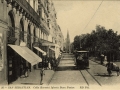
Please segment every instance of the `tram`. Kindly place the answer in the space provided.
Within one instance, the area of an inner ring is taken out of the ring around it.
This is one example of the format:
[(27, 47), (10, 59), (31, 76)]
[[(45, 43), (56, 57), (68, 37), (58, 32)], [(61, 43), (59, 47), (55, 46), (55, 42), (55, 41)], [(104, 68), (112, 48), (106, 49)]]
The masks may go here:
[(89, 56), (89, 51), (76, 51), (75, 55), (76, 59), (76, 64), (77, 68), (83, 69), (88, 68), (89, 68), (89, 58), (88, 60)]

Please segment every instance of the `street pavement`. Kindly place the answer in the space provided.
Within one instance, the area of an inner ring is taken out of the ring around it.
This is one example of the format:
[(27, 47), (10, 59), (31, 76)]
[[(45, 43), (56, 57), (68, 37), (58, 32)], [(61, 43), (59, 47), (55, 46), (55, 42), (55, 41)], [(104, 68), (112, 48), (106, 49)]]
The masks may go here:
[(57, 70), (54, 75), (54, 76), (51, 81), (50, 84), (51, 85), (80, 85), (80, 81), (81, 82), (83, 82), (81, 85), (86, 85), (86, 83), (83, 78), (80, 77), (82, 77), (79, 71), (77, 70), (76, 70), (73, 59), (62, 59), (60, 62), (59, 66)]
[[(99, 64), (100, 64), (100, 60), (95, 57), (90, 57), (90, 61), (91, 60)], [(120, 68), (120, 61), (114, 61), (114, 63), (118, 65)], [(107, 63), (107, 61), (104, 61), (103, 64), (104, 67)]]
[[(119, 85), (120, 83), (120, 76), (117, 76), (117, 73), (115, 72), (114, 71), (110, 77), (107, 72), (107, 67), (106, 69), (105, 65), (107, 62), (105, 60), (103, 65), (99, 64), (101, 63), (96, 58), (92, 57), (88, 58), (90, 59), (89, 62), (89, 68), (84, 70), (80, 70), (76, 69), (74, 57), (73, 55), (65, 54), (64, 54), (62, 59), (61, 60), (57, 70), (54, 75), (49, 85), (73, 85), (71, 86), (76, 85), (83, 85), (87, 86), (85, 85), (91, 86), (95, 85), (96, 86), (109, 86), (109, 87), (113, 85)], [(119, 65), (119, 62), (117, 62), (118, 64), (116, 65)]]
[(75, 55), (70, 54), (70, 55), (65, 53), (64, 55), (63, 53), (63, 58), (61, 60), (56, 72), (55, 72), (54, 76), (51, 81), (49, 85), (64, 85), (62, 86), (67, 85), (73, 85), (71, 86), (78, 85), (85, 85), (86, 86), (87, 85), (84, 79), (83, 77), (82, 79), (82, 74), (81, 76), (79, 69), (78, 71), (75, 65), (74, 56)]
[[(34, 71), (30, 72), (28, 77), (26, 78), (23, 77), (19, 78), (15, 81), (8, 85), (40, 85), (40, 78), (41, 80), (40, 74), (40, 70), (38, 69), (36, 70), (32, 70)], [(45, 70), (45, 74), (43, 78), (43, 84), (41, 85), (48, 85), (50, 81), (52, 76), (54, 75), (54, 71), (52, 70)]]
[[(60, 85), (64, 85), (62, 86), (66, 85), (73, 86), (75, 85), (80, 86), (94, 86), (92, 85), (101, 86), (109, 86), (120, 85), (120, 77), (119, 75), (118, 77), (116, 72), (113, 72), (111, 76), (108, 76), (107, 69), (105, 66), (106, 62), (105, 60), (103, 65), (101, 65), (99, 60), (98, 59), (94, 57), (90, 57), (89, 60), (89, 68), (84, 70), (78, 70), (75, 65), (74, 55), (70, 54), (63, 54), (63, 56), (61, 60), (60, 59), (60, 63), (56, 71), (50, 70), (45, 70), (45, 75), (43, 81), (43, 85), (55, 85), (53, 86)], [(11, 85), (40, 85), (40, 70), (33, 70), (33, 71), (29, 73), (29, 77), (25, 78), (18, 78), (17, 80), (10, 84)], [(119, 66), (120, 66), (120, 62), (114, 62)]]

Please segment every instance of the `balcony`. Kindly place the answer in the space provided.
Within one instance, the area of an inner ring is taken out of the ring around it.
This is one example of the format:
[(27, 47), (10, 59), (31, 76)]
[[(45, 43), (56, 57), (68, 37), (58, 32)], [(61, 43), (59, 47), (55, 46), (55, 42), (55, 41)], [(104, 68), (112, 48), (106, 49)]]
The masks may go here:
[[(48, 13), (47, 8), (47, 4), (46, 5), (44, 0), (39, 0), (40, 6), (42, 6), (42, 8), (43, 8), (46, 15), (49, 16)], [(49, 2), (45, 2), (47, 3)]]
[(19, 6), (23, 8), (23, 10), (24, 10), (31, 16), (33, 17), (31, 18), (35, 18), (33, 19), (38, 23), (40, 23), (39, 18), (39, 16), (35, 11), (26, 0), (13, 0), (13, 2), (15, 2), (19, 5), (21, 5)]
[(51, 33), (50, 32), (47, 24), (44, 20), (40, 18), (40, 24), (44, 29), (47, 34)]

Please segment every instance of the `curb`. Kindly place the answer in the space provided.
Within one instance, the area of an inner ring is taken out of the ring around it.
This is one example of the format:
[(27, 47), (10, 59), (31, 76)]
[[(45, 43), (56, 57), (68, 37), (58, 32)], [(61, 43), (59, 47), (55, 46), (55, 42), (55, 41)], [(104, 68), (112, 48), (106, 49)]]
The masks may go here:
[(50, 79), (48, 80), (47, 85), (49, 85), (52, 80), (53, 76), (54, 78), (55, 72), (53, 69), (54, 72)]
[(99, 64), (103, 66), (107, 66), (106, 65), (105, 61), (103, 64), (101, 64), (98, 62), (94, 60), (90, 59), (90, 60)]

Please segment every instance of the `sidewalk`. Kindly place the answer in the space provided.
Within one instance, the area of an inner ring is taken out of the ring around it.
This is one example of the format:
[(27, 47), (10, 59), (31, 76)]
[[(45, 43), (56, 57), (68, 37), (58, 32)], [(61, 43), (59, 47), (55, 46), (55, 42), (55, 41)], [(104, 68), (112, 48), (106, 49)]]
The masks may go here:
[[(99, 64), (101, 64), (100, 61), (101, 60), (99, 60), (95, 57), (90, 57), (90, 61), (91, 60)], [(107, 61), (104, 61), (102, 65), (105, 66), (107, 63)]]
[[(90, 57), (90, 60), (95, 62), (99, 64), (101, 64), (100, 61), (101, 60), (99, 60), (95, 57)], [(115, 61), (117, 62), (113, 62), (116, 64), (120, 67), (120, 61)], [(102, 65), (105, 66), (106, 66), (107, 62), (108, 61), (104, 61)]]
[[(28, 77), (27, 78), (21, 77), (23, 78), (18, 78), (16, 81), (12, 82), (13, 83), (8, 85), (40, 85), (40, 77), (41, 79), (40, 74), (40, 70), (38, 69), (36, 70), (32, 70), (34, 71), (30, 72)], [(54, 71), (52, 70), (45, 70), (45, 76), (43, 78), (43, 85), (47, 85), (51, 82), (50, 81), (54, 74)]]

